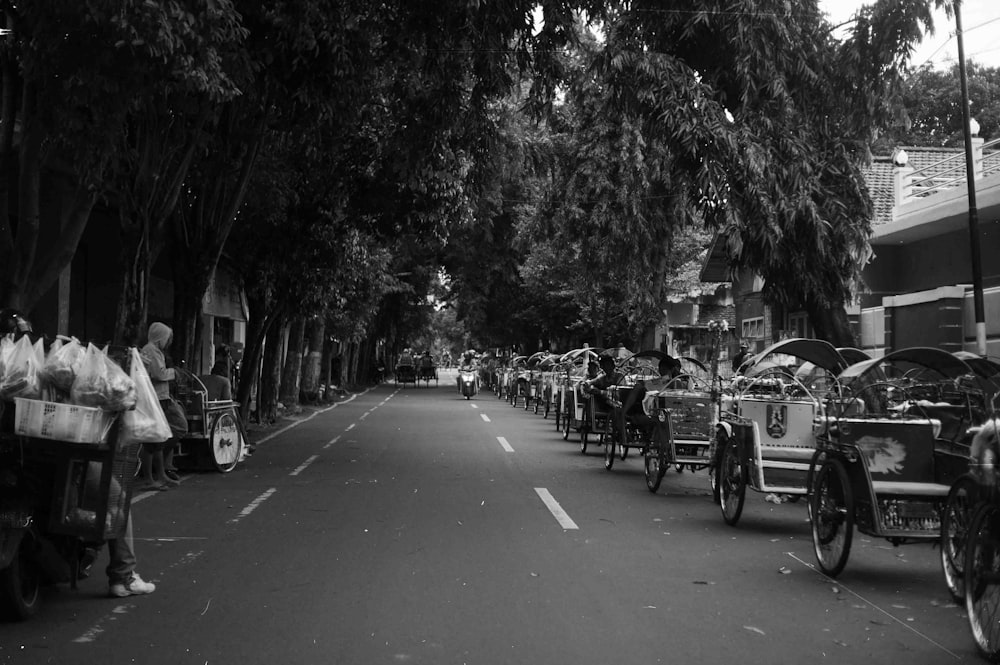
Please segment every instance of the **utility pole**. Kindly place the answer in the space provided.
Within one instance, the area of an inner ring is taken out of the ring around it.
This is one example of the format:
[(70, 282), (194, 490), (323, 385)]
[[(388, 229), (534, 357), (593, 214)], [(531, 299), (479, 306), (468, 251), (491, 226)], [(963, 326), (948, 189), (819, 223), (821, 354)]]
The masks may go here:
[(976, 353), (984, 357), (987, 352), (985, 315), (977, 203), (976, 198), (976, 187), (972, 143), (967, 74), (960, 6), (962, 0), (956, 0), (953, 4), (955, 15), (962, 101), (961, 99), (969, 208), (968, 224), (971, 244), (971, 266), (973, 274), (973, 291), (976, 334)]

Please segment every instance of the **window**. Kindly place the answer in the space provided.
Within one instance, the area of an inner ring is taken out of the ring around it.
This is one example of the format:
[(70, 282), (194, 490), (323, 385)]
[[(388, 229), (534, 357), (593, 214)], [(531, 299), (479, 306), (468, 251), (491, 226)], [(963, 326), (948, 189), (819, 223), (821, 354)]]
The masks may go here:
[(761, 339), (764, 337), (764, 322), (763, 317), (755, 317), (757, 318), (745, 319), (742, 320), (741, 337), (746, 341)]
[(797, 313), (789, 315), (788, 320), (788, 330), (791, 337), (806, 338), (810, 336), (809, 331), (808, 318), (805, 313)]

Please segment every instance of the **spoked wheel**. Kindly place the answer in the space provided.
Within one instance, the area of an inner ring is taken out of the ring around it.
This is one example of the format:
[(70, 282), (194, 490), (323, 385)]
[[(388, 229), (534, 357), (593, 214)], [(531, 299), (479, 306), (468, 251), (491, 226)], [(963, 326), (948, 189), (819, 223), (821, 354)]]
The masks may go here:
[(812, 499), (812, 530), (814, 549), (820, 569), (830, 577), (835, 577), (843, 570), (849, 555), (854, 530), (854, 509), (853, 498), (845, 466), (837, 459), (826, 459), (820, 468), (816, 476)]
[(588, 442), (589, 429), (587, 425), (581, 426), (580, 434), (581, 454), (586, 454), (587, 450)]
[(562, 437), (565, 441), (569, 439), (570, 425), (570, 419), (568, 414), (564, 414), (562, 424)]
[(987, 502), (977, 509), (968, 532), (965, 563), (965, 602), (971, 630), (978, 649), (991, 662), (1000, 662), (1000, 508)]
[(235, 416), (228, 412), (223, 412), (216, 419), (212, 426), (209, 437), (209, 441), (214, 465), (219, 472), (228, 473), (234, 469), (241, 456), (244, 443), (243, 435)]
[(540, 407), (540, 397), (535, 397), (533, 401), (534, 401), (533, 408), (533, 414), (537, 415), (539, 413)]
[(34, 541), (30, 534), (26, 534), (18, 547), (18, 551), (8, 566), (0, 571), (0, 613), (5, 618), (12, 620), (25, 620), (36, 614), (40, 603), (41, 574), (33, 558)]
[(940, 539), (942, 568), (949, 593), (956, 602), (962, 602), (965, 592), (964, 581), (965, 551), (970, 523), (973, 515), (978, 484), (971, 475), (963, 475), (956, 480), (948, 494), (941, 520), (941, 534)]
[(562, 419), (561, 410), (558, 406), (554, 410), (555, 415), (554, 419), (555, 423), (555, 427), (557, 431), (561, 431), (561, 417)]
[(607, 470), (612, 470), (615, 459), (616, 442), (614, 436), (609, 432), (605, 432), (600, 435), (604, 446), (604, 465)]
[(645, 448), (644, 457), (645, 476), (647, 487), (650, 492), (656, 493), (667, 470), (667, 464), (665, 464), (663, 449), (663, 444), (659, 444), (653, 441)]
[(737, 440), (728, 439), (722, 453), (719, 475), (720, 505), (723, 517), (727, 524), (734, 525), (739, 521), (745, 501), (746, 480)]

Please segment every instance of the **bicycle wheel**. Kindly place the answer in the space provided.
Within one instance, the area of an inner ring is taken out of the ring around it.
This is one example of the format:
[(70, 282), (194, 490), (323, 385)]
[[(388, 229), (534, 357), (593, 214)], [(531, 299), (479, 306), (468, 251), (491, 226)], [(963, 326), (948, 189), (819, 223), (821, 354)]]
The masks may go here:
[(971, 630), (978, 649), (990, 662), (1000, 662), (1000, 507), (986, 503), (977, 509), (968, 532), (965, 563), (965, 602)]
[(723, 517), (727, 524), (734, 525), (739, 521), (745, 501), (746, 485), (746, 476), (744, 466), (740, 457), (739, 443), (735, 440), (729, 439), (722, 453), (719, 481), (720, 493), (720, 505)]
[(852, 541), (854, 525), (854, 501), (846, 470), (838, 459), (826, 459), (816, 476), (812, 499), (812, 533), (815, 552), (821, 571), (833, 578), (842, 571), (847, 562)]
[(964, 580), (965, 548), (968, 536), (968, 530), (975, 504), (978, 484), (971, 475), (963, 475), (957, 479), (949, 491), (941, 519), (941, 530), (940, 543), (942, 568), (949, 593), (956, 602), (961, 602), (964, 598)]

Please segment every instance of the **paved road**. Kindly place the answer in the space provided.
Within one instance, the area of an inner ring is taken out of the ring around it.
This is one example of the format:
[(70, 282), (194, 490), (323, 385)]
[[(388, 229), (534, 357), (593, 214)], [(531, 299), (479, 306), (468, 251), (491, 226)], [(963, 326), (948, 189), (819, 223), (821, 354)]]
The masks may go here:
[(41, 615), (29, 623), (0, 625), (0, 663), (170, 663), (437, 664), (743, 663), (934, 664), (978, 661), (962, 609), (948, 602), (936, 550), (924, 544), (898, 548), (857, 535), (848, 567), (836, 583), (815, 572), (804, 505), (773, 505), (751, 492), (739, 527), (727, 527), (710, 499), (705, 473), (668, 474), (658, 495), (646, 491), (640, 461), (631, 458), (608, 472), (599, 453), (585, 456), (555, 433), (554, 423), (483, 394), (471, 402), (460, 398), (447, 374), (437, 388), (380, 386), (262, 441), (254, 458), (229, 475), (193, 474), (177, 489), (138, 499), (134, 509), (140, 573), (159, 585), (152, 597), (108, 600), (100, 575), (83, 582), (78, 590), (49, 592)]

